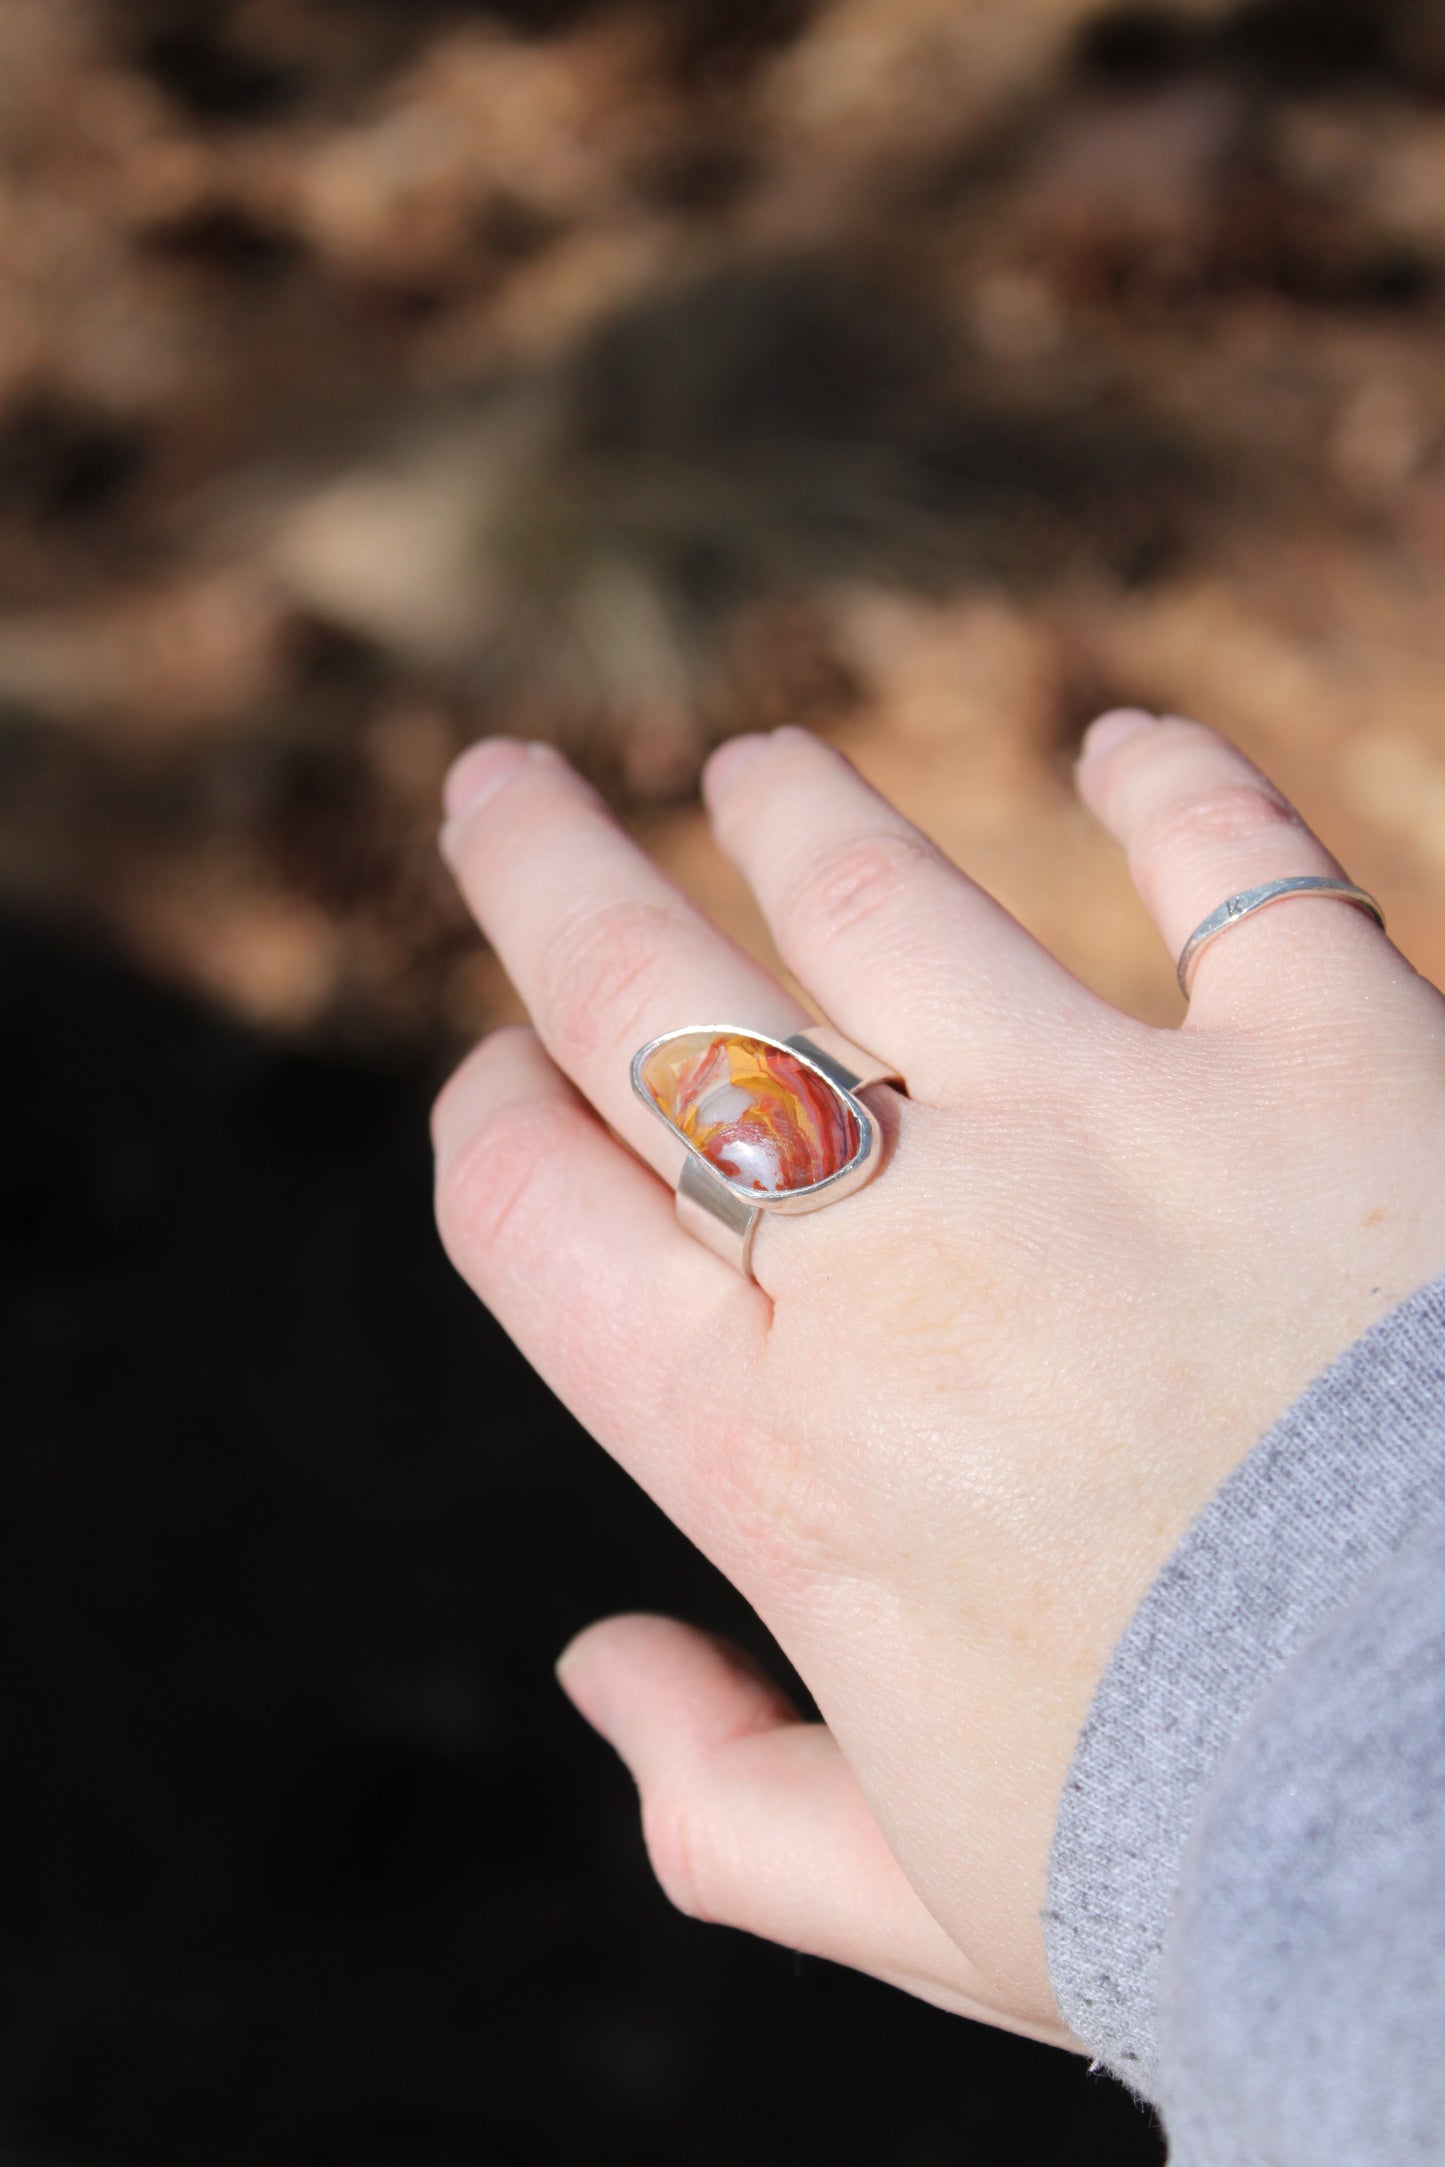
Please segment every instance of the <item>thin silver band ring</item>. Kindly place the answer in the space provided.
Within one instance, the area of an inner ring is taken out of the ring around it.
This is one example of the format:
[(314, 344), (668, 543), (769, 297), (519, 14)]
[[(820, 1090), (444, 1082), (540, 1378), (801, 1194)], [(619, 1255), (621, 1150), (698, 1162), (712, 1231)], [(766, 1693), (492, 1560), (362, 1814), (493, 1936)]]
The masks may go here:
[(1300, 876), (1272, 881), (1232, 895), (1207, 915), (1187, 940), (1179, 957), (1177, 974), (1181, 991), (1188, 999), (1195, 966), (1202, 951), (1228, 929), (1259, 910), (1294, 896), (1306, 895), (1342, 900), (1372, 916), (1383, 931), (1386, 919), (1379, 903), (1365, 891), (1352, 883), (1325, 876)]

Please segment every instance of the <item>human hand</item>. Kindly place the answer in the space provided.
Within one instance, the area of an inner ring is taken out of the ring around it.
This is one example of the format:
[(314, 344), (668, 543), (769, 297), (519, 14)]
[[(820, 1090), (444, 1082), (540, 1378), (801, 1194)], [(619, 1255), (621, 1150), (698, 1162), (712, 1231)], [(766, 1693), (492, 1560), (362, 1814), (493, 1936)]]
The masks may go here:
[[(831, 1023), (906, 1076), (910, 1095), (871, 1091), (889, 1143), (881, 1174), (865, 1188), (808, 1217), (763, 1216), (749, 1284), (679, 1228), (670, 1191), (647, 1168), (662, 1132), (629, 1085), (630, 1055), (655, 1034), (717, 1019), (785, 1037), (811, 1020), (777, 981), (704, 921), (552, 750), (495, 740), (464, 755), (449, 780), (445, 854), (537, 1025), (495, 1033), (463, 1064), (436, 1107), (439, 1223), (452, 1260), (565, 1402), (753, 1604), (814, 1694), (827, 1725), (806, 1724), (734, 1653), (675, 1621), (623, 1617), (589, 1628), (562, 1658), (565, 1689), (633, 1769), (658, 1878), (681, 1908), (871, 1972), (945, 2006), (1068, 2045), (1049, 1987), (1040, 1921), (1053, 1820), (1074, 1742), (1114, 1642), (1195, 1513), (1312, 1376), (1393, 1303), (1445, 1267), (1445, 1003), (1363, 914), (1337, 901), (1295, 900), (1240, 923), (1202, 955), (1184, 1028), (1147, 1028), (1089, 993), (824, 746), (792, 729), (729, 743), (710, 762), (705, 793), (719, 839), (755, 888), (785, 961)], [(1339, 870), (1275, 790), (1219, 737), (1193, 723), (1117, 714), (1094, 725), (1078, 771), (1082, 795), (1120, 841), (1171, 953), (1220, 899), (1267, 879)]]

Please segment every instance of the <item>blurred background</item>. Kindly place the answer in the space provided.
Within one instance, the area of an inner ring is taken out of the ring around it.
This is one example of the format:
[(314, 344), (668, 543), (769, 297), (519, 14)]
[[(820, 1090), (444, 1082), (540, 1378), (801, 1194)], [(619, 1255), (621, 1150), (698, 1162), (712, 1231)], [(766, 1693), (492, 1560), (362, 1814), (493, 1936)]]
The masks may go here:
[(559, 1700), (548, 1668), (569, 1633), (607, 1607), (670, 1607), (765, 1648), (733, 1597), (563, 1415), (445, 1268), (430, 1227), (425, 1107), (451, 1059), (514, 1003), (434, 861), (439, 783), (452, 753), (486, 729), (548, 736), (572, 752), (666, 865), (747, 941), (767, 944), (695, 810), (698, 763), (721, 736), (793, 718), (827, 733), (1094, 986), (1159, 1023), (1178, 1015), (1170, 964), (1067, 780), (1080, 728), (1116, 701), (1195, 713), (1231, 732), (1318, 824), (1423, 970), (1445, 976), (1445, 5), (1429, 0), (0, 0), (0, 1269), (6, 1324), (0, 1466), (0, 2160), (4, 2167), (472, 2167), (472, 2162), (1156, 2163), (1153, 2125), (1103, 2078), (815, 1964), (674, 1918), (650, 1884), (626, 1776)]

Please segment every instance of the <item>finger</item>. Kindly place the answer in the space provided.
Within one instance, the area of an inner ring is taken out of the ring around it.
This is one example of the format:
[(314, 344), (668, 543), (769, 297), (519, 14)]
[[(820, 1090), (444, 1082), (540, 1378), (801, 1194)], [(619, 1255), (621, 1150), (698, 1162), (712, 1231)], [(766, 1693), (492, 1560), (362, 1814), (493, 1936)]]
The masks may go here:
[[(1227, 897), (1277, 878), (1310, 875), (1344, 878), (1343, 871), (1277, 788), (1216, 732), (1192, 721), (1122, 710), (1100, 718), (1084, 737), (1077, 782), (1084, 800), (1125, 848), (1136, 885), (1176, 960), (1193, 930)], [(1244, 919), (1199, 954), (1192, 986), (1189, 1023), (1205, 1027), (1277, 1014), (1291, 1000), (1328, 998), (1342, 971), (1392, 951), (1381, 930), (1360, 911), (1341, 901), (1306, 898), (1288, 901)]]
[(801, 1722), (783, 1696), (734, 1648), (670, 1619), (636, 1616), (612, 1619), (587, 1630), (564, 1652), (557, 1674), (572, 1701), (623, 1757), (639, 1786), (648, 1851), (664, 1892), (686, 1914), (726, 1925), (870, 1973), (940, 2006), (1060, 2044), (1073, 2044), (1065, 2028), (1022, 2021), (989, 2002), (982, 1980), (918, 1898), (895, 1861), (831, 1734), (820, 1724)]
[(495, 739), (464, 754), (447, 781), (448, 820), (442, 846), (475, 916), (520, 993), (549, 1053), (620, 1135), (655, 1165), (664, 1132), (631, 1088), (630, 1061), (638, 1047), (653, 1036), (692, 1024), (736, 1024), (784, 1037), (809, 1020), (792, 995), (707, 921), (630, 840), (596, 795), (551, 747)]
[(464, 1063), (439, 1097), (434, 1113), (437, 1218), (446, 1249), (456, 1267), (579, 1420), (633, 1473), (671, 1516), (705, 1546), (717, 1504), (705, 1454), (679, 1453), (685, 1410), (700, 1400), (712, 1410), (712, 1431), (724, 1436), (768, 1329), (769, 1306), (762, 1293), (681, 1230), (669, 1191), (609, 1135), (526, 1028), (493, 1033)]
[(985, 1039), (995, 1046), (1057, 1034), (1100, 1005), (1004, 909), (959, 871), (836, 752), (802, 730), (783, 728), (769, 736), (733, 739), (713, 756), (705, 777), (706, 798), (720, 843), (749, 879), (783, 957), (832, 1021), (859, 1043), (897, 1060), (915, 1098), (947, 1098), (963, 1057)]

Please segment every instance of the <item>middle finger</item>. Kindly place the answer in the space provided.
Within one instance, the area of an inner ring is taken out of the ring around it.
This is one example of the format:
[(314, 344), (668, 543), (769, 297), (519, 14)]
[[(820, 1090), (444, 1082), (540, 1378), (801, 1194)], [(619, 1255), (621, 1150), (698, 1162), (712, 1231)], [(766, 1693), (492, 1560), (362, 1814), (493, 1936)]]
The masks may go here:
[(1082, 1025), (1106, 1013), (1104, 1006), (1014, 919), (870, 786), (843, 756), (804, 731), (787, 727), (768, 736), (732, 740), (711, 758), (705, 794), (720, 843), (750, 882), (783, 959), (849, 1037), (899, 1063), (915, 1099), (947, 1104), (978, 1075), (981, 1051), (996, 1082), (1019, 1059), (1031, 1076), (1044, 1046), (1056, 1061)]

